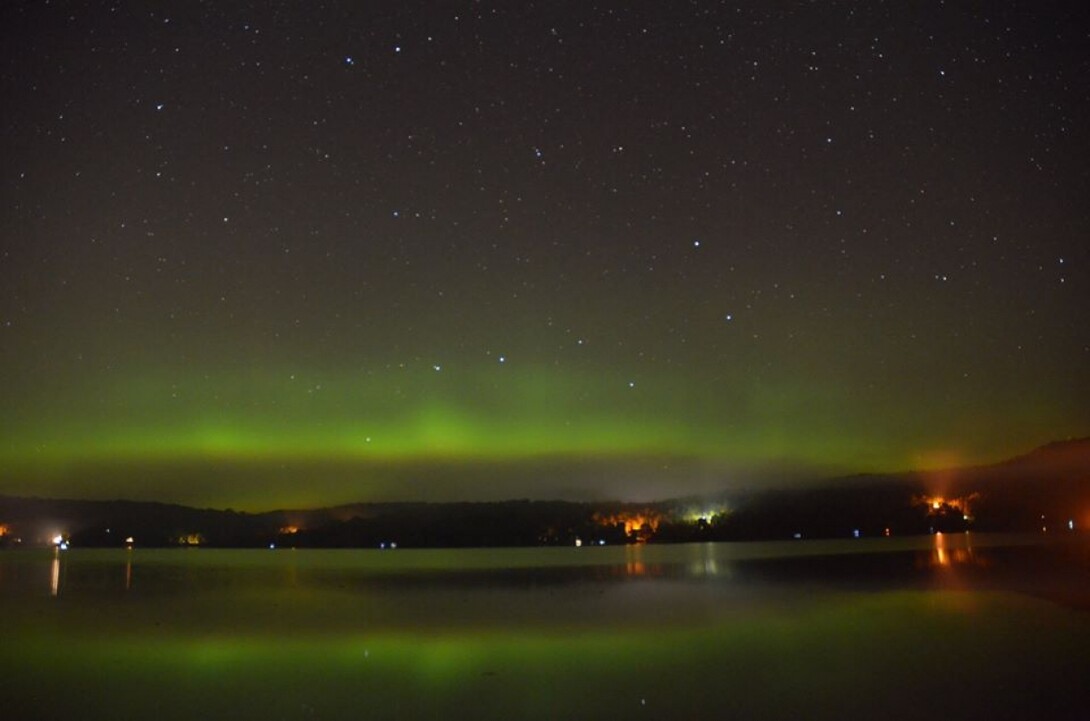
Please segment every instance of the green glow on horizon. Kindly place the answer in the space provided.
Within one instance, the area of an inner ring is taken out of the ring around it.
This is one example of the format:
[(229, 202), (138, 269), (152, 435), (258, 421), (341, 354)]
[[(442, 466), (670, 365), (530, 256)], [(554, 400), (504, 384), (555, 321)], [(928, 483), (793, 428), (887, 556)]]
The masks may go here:
[[(687, 495), (728, 482), (762, 487), (837, 475), (995, 462), (1049, 442), (1090, 435), (1090, 254), (1084, 124), (1070, 121), (1084, 106), (1082, 36), (1066, 10), (1028, 13), (1000, 43), (974, 23), (891, 3), (834, 34), (812, 29), (843, 25), (840, 10), (819, 3), (773, 17), (657, 2), (631, 18), (611, 18), (586, 2), (557, 9), (517, 3), (471, 32), (438, 32), (431, 7), (384, 12), (305, 4), (228, 18), (212, 3), (175, 3), (179, 17), (153, 26), (120, 13), (84, 11), (77, 24), (45, 2), (15, 5), (9, 36), (3, 191), (6, 212), (0, 218), (0, 494), (258, 503), (408, 495), (424, 499), (656, 493)], [(343, 44), (360, 24), (384, 38), (414, 26), (435, 40), (401, 54)], [(874, 25), (899, 48), (897, 69), (859, 49)], [(939, 78), (934, 60), (955, 52), (981, 61)], [(236, 44), (239, 24), (263, 29), (252, 52), (241, 64)], [(820, 89), (812, 67), (777, 51), (782, 45), (823, 57)], [(655, 42), (630, 45), (628, 22), (662, 29)], [(557, 12), (572, 29), (561, 47), (548, 33)], [(729, 25), (741, 40), (722, 44), (711, 39)], [(109, 36), (88, 63), (85, 40)], [(740, 72), (766, 54), (758, 75)]]
[[(903, 469), (942, 427), (924, 418), (848, 407), (838, 400), (837, 387), (786, 380), (737, 386), (690, 377), (637, 379), (631, 388), (626, 375), (524, 368), (388, 371), (380, 375), (316, 374), (312, 379), (288, 372), (235, 376), (192, 373), (180, 379), (138, 377), (110, 388), (105, 401), (78, 403), (26, 413), (27, 421), (9, 430), (0, 457), (7, 464), (25, 468), (86, 462), (172, 462), (190, 459), (395, 462), (411, 460), (450, 461), (510, 461), (552, 457), (613, 458), (683, 458), (752, 463), (773, 459), (816, 465), (885, 470)], [(884, 432), (896, 423), (898, 434)], [(898, 443), (878, 440), (898, 436)]]

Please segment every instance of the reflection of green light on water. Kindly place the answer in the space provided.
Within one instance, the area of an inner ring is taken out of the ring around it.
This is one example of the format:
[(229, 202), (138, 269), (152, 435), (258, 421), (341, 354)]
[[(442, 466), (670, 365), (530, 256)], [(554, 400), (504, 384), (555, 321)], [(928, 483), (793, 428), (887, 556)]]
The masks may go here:
[[(469, 714), (476, 718), (613, 718), (645, 701), (660, 715), (689, 718), (730, 709), (742, 717), (802, 717), (827, 708), (830, 719), (849, 712), (864, 714), (874, 703), (904, 702), (922, 714), (943, 712), (950, 699), (966, 697), (973, 703), (995, 704), (990, 698), (1016, 699), (1029, 687), (1061, 697), (1071, 689), (1063, 680), (1090, 638), (1090, 622), (1084, 616), (1019, 596), (985, 593), (901, 592), (869, 595), (847, 594), (785, 608), (749, 609), (735, 619), (670, 627), (650, 622), (629, 628), (470, 628), (412, 632), (354, 627), (338, 630), (266, 633), (259, 630), (200, 632), (207, 618), (194, 617), (164, 631), (155, 626), (156, 614), (174, 615), (168, 603), (144, 620), (104, 630), (92, 622), (104, 609), (86, 610), (88, 623), (62, 631), (50, 617), (4, 627), (0, 671), (16, 710), (34, 710), (39, 717), (87, 716), (87, 708), (102, 709), (104, 718), (153, 716), (161, 721), (228, 714), (235, 718), (433, 718)], [(957, 659), (973, 676), (935, 675), (935, 659)], [(227, 609), (228, 627), (244, 609)], [(925, 687), (936, 701), (915, 699)], [(63, 687), (83, 689), (79, 696), (62, 692)]]

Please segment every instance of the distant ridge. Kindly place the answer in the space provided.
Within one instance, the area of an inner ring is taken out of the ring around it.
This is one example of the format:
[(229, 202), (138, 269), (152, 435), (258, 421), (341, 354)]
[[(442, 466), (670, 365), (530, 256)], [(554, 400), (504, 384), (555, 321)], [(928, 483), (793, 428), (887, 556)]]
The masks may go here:
[(1057, 464), (1069, 464), (1074, 468), (1086, 468), (1090, 463), (1090, 437), (1052, 442), (1038, 447), (1025, 454), (1002, 462), (996, 465), (1004, 465), (1042, 462)]
[(1085, 452), (1090, 452), (1090, 437), (1054, 441), (1040, 446), (1024, 455), (1032, 455), (1041, 452), (1046, 452), (1053, 451), (1058, 449), (1062, 450), (1079, 449)]
[[(322, 508), (251, 513), (191, 507), (171, 503), (122, 500), (101, 501), (0, 496), (0, 546), (25, 536), (28, 544), (41, 543), (64, 531), (82, 546), (120, 546), (128, 536), (152, 546), (188, 543), (222, 546), (259, 546), (286, 542), (299, 545), (353, 547), (399, 542), (404, 546), (468, 546), (566, 544), (583, 537), (623, 543), (635, 539), (658, 541), (720, 540), (923, 533), (942, 527), (988, 531), (1034, 531), (1063, 528), (1090, 529), (1090, 437), (1048, 443), (1016, 457), (989, 465), (889, 474), (864, 474), (834, 478), (804, 488), (763, 490), (643, 503), (510, 500), (502, 502), (360, 502)], [(653, 520), (655, 528), (632, 535), (633, 519)], [(684, 520), (703, 507), (704, 525)]]

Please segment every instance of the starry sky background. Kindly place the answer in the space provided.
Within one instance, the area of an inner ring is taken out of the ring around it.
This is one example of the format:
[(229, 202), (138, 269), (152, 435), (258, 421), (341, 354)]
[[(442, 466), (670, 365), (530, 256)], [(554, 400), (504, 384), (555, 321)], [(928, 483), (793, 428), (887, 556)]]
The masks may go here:
[(234, 3), (4, 3), (2, 9), (2, 211), (0, 231), (0, 493), (97, 498), (126, 497), (253, 509), (389, 499), (656, 498), (789, 482), (847, 472), (925, 468), (1000, 460), (1051, 440), (1090, 434), (1089, 22), (1081, 3), (1018, 2)]

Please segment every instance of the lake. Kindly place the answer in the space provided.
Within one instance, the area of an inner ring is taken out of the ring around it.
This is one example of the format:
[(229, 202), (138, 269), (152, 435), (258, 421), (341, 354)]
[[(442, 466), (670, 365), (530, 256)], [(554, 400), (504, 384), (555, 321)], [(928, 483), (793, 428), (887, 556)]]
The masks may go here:
[(1090, 539), (942, 534), (928, 537), (661, 546), (438, 550), (373, 550), (49, 549), (0, 551), (0, 709), (11, 719), (616, 719), (1086, 719), (1090, 713)]

